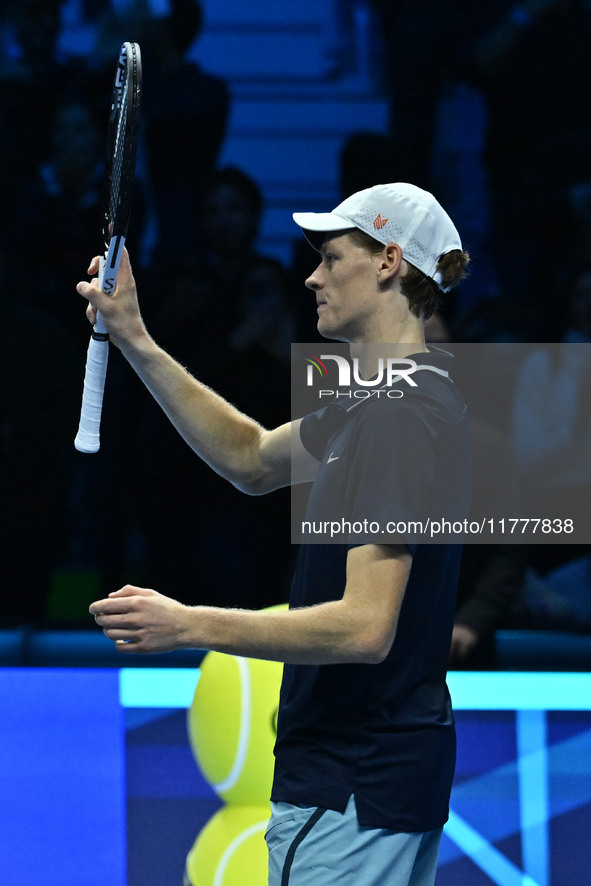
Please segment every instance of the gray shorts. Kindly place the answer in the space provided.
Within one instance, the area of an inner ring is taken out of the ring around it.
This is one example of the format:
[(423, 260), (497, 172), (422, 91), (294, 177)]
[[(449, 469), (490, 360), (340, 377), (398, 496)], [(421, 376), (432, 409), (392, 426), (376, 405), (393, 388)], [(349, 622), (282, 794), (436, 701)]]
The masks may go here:
[(362, 827), (358, 824), (354, 798), (351, 797), (345, 813), (281, 803), (271, 803), (272, 814), (265, 836), (269, 853), (269, 886), (340, 886), (434, 886), (439, 846), (443, 829), (422, 833), (406, 833), (385, 829)]

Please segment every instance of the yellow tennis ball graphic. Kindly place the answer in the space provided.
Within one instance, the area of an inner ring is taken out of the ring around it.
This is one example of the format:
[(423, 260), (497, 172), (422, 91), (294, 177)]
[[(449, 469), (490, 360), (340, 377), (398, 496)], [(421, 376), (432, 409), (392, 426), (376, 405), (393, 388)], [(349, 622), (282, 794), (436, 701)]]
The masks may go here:
[(185, 875), (185, 886), (266, 886), (268, 877), (268, 856), (264, 834), (270, 814), (269, 804), (262, 806), (227, 806), (218, 811), (201, 831), (187, 857)]
[(274, 765), (273, 749), (276, 737), (276, 725), (280, 686), (283, 667), (280, 663), (251, 659), (209, 651), (203, 660), (194, 698), (188, 713), (188, 733), (194, 756), (205, 778), (224, 801), (231, 804), (260, 805), (269, 803)]

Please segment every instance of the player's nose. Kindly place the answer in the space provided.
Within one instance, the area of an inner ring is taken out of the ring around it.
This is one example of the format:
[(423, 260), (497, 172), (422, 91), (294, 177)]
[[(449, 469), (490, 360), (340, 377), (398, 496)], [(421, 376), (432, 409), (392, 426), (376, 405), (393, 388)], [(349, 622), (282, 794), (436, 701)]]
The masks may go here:
[(306, 279), (305, 283), (306, 287), (314, 291), (317, 291), (322, 288), (323, 284), (320, 271), (322, 266), (320, 264), (315, 271)]

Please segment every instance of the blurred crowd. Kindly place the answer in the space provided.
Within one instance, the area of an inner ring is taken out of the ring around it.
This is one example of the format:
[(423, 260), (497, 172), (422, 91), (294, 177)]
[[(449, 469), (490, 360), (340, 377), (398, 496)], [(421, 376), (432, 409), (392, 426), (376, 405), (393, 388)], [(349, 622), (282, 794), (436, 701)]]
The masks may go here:
[[(265, 204), (261, 185), (239, 169), (220, 165), (232, 97), (226, 81), (201, 69), (190, 52), (202, 32), (202, 9), (197, 0), (169, 0), (158, 14), (146, 0), (6, 0), (0, 12), (0, 282), (5, 333), (0, 351), (1, 540), (3, 555), (0, 626), (22, 623), (85, 626), (87, 603), (129, 581), (154, 587), (188, 603), (263, 606), (286, 600), (294, 555), (289, 532), (289, 492), (247, 500), (194, 458), (112, 347), (107, 382), (101, 451), (92, 457), (73, 451), (89, 328), (74, 288), (90, 257), (98, 252), (103, 210), (104, 144), (115, 58), (123, 40), (135, 39), (142, 47), (144, 84), (141, 146), (129, 244), (147, 324), (160, 344), (208, 384), (269, 427), (290, 419), (290, 342), (317, 341), (313, 305), (302, 283), (314, 267), (314, 255), (296, 232), (291, 263), (261, 253), (257, 245)], [(591, 465), (579, 441), (591, 440), (590, 375), (591, 299), (591, 5), (581, 0), (531, 0), (481, 5), (462, 0), (373, 0), (375, 57), (382, 59), (383, 84), (392, 104), (387, 132), (352, 132), (341, 147), (340, 196), (386, 180), (411, 181), (434, 192), (455, 221), (473, 261), (471, 276), (427, 324), (430, 342), (533, 343), (521, 359), (503, 362), (503, 378), (489, 374), (490, 391), (501, 383), (514, 393), (509, 404), (495, 411), (490, 396), (476, 419), (492, 460), (505, 453), (529, 509), (556, 508), (591, 493)], [(466, 546), (451, 663), (458, 667), (494, 666), (494, 631), (507, 626), (591, 631), (591, 561), (588, 545), (482, 545)]]

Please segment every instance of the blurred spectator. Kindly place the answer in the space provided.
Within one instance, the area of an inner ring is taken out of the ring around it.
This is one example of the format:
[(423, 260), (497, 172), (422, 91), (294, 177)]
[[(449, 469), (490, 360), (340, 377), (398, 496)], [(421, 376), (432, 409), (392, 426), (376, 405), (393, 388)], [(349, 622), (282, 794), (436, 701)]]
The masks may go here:
[(7, 215), (8, 224), (4, 231), (12, 232), (14, 224), (6, 207), (11, 207), (14, 198), (22, 199), (20, 189), (48, 151), (50, 122), (60, 85), (59, 74), (54, 55), (54, 49), (58, 26), (61, 0), (5, 0), (0, 9), (0, 199)]
[[(468, 536), (464, 543), (459, 579), (457, 609), (452, 639), (450, 666), (458, 668), (494, 668), (496, 663), (495, 635), (497, 630), (511, 625), (514, 611), (520, 600), (527, 566), (526, 547), (515, 543), (503, 544), (498, 533), (495, 542), (479, 542), (478, 536)], [(510, 436), (495, 421), (496, 413), (489, 405), (490, 394), (484, 390), (486, 373), (478, 362), (478, 351), (474, 347), (463, 364), (477, 377), (481, 370), (483, 377), (479, 392), (480, 408), (476, 407), (472, 389), (468, 394), (472, 448), (472, 490), (471, 519), (481, 524), (483, 519), (497, 527), (500, 520), (519, 517), (522, 512), (521, 490), (512, 454)], [(485, 359), (495, 362), (489, 346)]]
[(516, 462), (526, 485), (525, 491), (527, 504), (533, 513), (549, 517), (569, 517), (574, 519), (587, 513), (591, 486), (591, 349), (585, 344), (577, 341), (534, 348), (523, 361), (517, 382), (513, 407), (513, 443)]
[(0, 61), (0, 77), (15, 82), (27, 82), (32, 84), (47, 75), (55, 65), (55, 46), (59, 30), (60, 10), (64, 0), (5, 0), (0, 18), (0, 32), (3, 51)]
[(569, 559), (544, 573), (532, 566), (528, 568), (520, 602), (518, 627), (543, 630), (560, 630), (591, 633), (591, 554), (587, 545), (571, 546), (567, 552)]
[(294, 338), (295, 327), (293, 315), (291, 280), (285, 268), (275, 259), (265, 259), (261, 257), (246, 273), (243, 281), (241, 313), (237, 325), (230, 334), (229, 343), (232, 350), (241, 359), (246, 355), (259, 352), (264, 356), (270, 356), (280, 363), (288, 365), (290, 358), (290, 346)]
[(529, 0), (506, 9), (495, 7), (497, 18), (492, 28), (475, 44), (474, 59), (478, 65), (489, 108), (489, 127), (487, 160), (490, 174), (495, 234), (495, 253), (504, 256), (499, 266), (504, 294), (524, 303), (536, 322), (535, 340), (555, 340), (556, 290), (564, 284), (565, 261), (577, 229), (577, 210), (573, 195), (591, 179), (588, 161), (591, 145), (591, 10), (585, 0)]
[(458, 0), (433, 3), (428, 0), (373, 0), (381, 14), (386, 51), (386, 71), (392, 102), (391, 135), (396, 147), (397, 176), (422, 184), (450, 205), (473, 262), (473, 271), (456, 310), (463, 314), (477, 300), (506, 294), (529, 320), (533, 340), (553, 340), (556, 321), (554, 291), (563, 283), (565, 261), (582, 214), (589, 218), (590, 175), (587, 160), (591, 146), (591, 9), (585, 0), (528, 0), (520, 4), (503, 0), (491, 6)]
[(395, 145), (386, 134), (374, 132), (354, 132), (347, 138), (342, 146), (339, 156), (339, 171), (341, 200), (358, 191), (375, 185), (392, 181), (396, 164), (396, 150)]
[(143, 131), (158, 228), (157, 242), (158, 254), (169, 264), (173, 262), (184, 263), (188, 252), (194, 250), (197, 237), (198, 210), (206, 187), (216, 165), (219, 152), (225, 136), (230, 103), (228, 87), (221, 79), (206, 73), (193, 61), (187, 59), (186, 54), (200, 34), (202, 25), (201, 5), (195, 0), (170, 0), (171, 12), (167, 17), (149, 21), (142, 34), (142, 45), (144, 62)]
[[(234, 290), (240, 284), (244, 271), (260, 258), (256, 245), (263, 209), (263, 198), (258, 184), (240, 169), (230, 166), (216, 171), (211, 177), (205, 192), (202, 204), (201, 220), (202, 248), (204, 247), (206, 261), (220, 283), (229, 290)], [(228, 255), (228, 243), (232, 246)]]
[[(527, 546), (514, 543), (503, 544), (498, 534), (494, 543), (479, 543), (478, 536), (466, 538), (464, 545), (459, 578), (457, 612), (452, 638), (450, 665), (457, 668), (493, 668), (496, 664), (495, 634), (498, 629), (510, 626), (524, 586), (527, 562)], [(483, 364), (496, 362), (494, 345), (489, 345), (480, 364), (478, 346), (472, 347), (464, 358), (464, 368), (477, 377), (482, 374), (481, 384), (475, 383), (476, 399), (472, 388), (468, 391), (473, 467), (471, 519), (479, 523), (492, 520), (495, 527), (502, 520), (519, 517), (523, 506), (519, 481), (515, 467), (509, 434), (497, 423), (498, 411), (490, 408), (491, 392), (486, 390), (487, 370)]]
[(481, 300), (460, 317), (452, 317), (451, 325), (453, 340), (463, 342), (484, 343), (482, 342), (519, 343), (536, 341), (531, 315), (525, 309), (523, 303), (517, 300), (500, 296)]
[[(524, 501), (528, 514), (550, 519), (573, 520), (578, 530), (589, 523), (589, 503), (591, 492), (591, 361), (590, 345), (575, 338), (575, 330), (571, 328), (568, 333), (569, 340), (562, 343), (534, 348), (524, 360), (517, 380), (513, 409), (513, 444), (516, 460), (524, 486)], [(547, 544), (530, 546), (529, 562), (532, 570), (540, 578), (581, 555), (580, 545), (569, 544), (568, 535), (547, 538)]]
[(457, 224), (465, 247), (471, 256), (473, 272), (454, 299), (453, 310), (456, 315), (464, 313), (478, 300), (499, 295), (500, 286), (492, 256), (490, 191), (485, 159), (488, 115), (487, 102), (479, 80), (474, 76), (475, 66), (470, 56), (470, 48), (494, 15), (488, 8), (463, 0), (445, 0), (435, 3), (430, 0), (373, 0), (382, 23), (381, 33), (385, 48), (384, 58), (385, 76), (391, 102), (389, 134), (393, 147), (391, 162), (395, 180), (411, 181), (433, 192), (448, 207)]
[(436, 109), (440, 97), (441, 79), (446, 63), (446, 54), (440, 50), (449, 32), (449, 1), (434, 3), (430, 0), (374, 0), (374, 4), (381, 16), (386, 80), (391, 100), (390, 134), (396, 147), (396, 172), (393, 180), (411, 182), (428, 190), (432, 190), (430, 175), (431, 154), (435, 131)]
[(101, 250), (103, 207), (104, 152), (104, 127), (100, 127), (91, 106), (77, 97), (63, 96), (56, 109), (50, 127), (50, 148), (43, 160), (15, 198), (12, 212), (13, 262), (12, 274), (16, 277), (21, 274), (23, 265), (36, 269), (37, 284), (27, 295), (39, 307), (49, 312), (77, 344), (81, 351), (86, 349), (89, 331), (74, 306), (71, 295), (76, 273), (87, 266), (90, 257)]
[[(198, 231), (182, 257), (177, 260), (164, 255), (156, 267), (156, 274), (152, 278), (153, 295), (149, 308), (165, 336), (182, 337), (189, 334), (188, 348), (196, 346), (195, 332), (201, 333), (201, 343), (207, 348), (229, 334), (229, 325), (236, 322), (240, 309), (240, 296), (246, 273), (261, 260), (256, 245), (263, 208), (263, 199), (259, 186), (239, 168), (229, 166), (213, 171), (198, 208)], [(163, 301), (159, 296), (163, 284), (174, 280), (175, 295)], [(196, 328), (186, 329), (189, 316), (198, 321)], [(207, 319), (207, 329), (201, 326)]]
[(520, 601), (525, 580), (526, 554), (522, 545), (476, 544), (464, 544), (461, 565), (458, 592), (458, 601), (450, 654), (450, 667), (461, 669), (493, 669), (496, 663), (495, 636), (497, 630), (513, 625), (514, 613)]
[(488, 111), (484, 93), (460, 73), (447, 72), (437, 106), (434, 135), (429, 169), (433, 188), (439, 198), (449, 209), (461, 234), (462, 240), (470, 254), (472, 271), (461, 291), (455, 294), (454, 313), (460, 317), (469, 312), (476, 303), (500, 296), (500, 285), (492, 256), (492, 225), (489, 177), (485, 159), (487, 144)]
[[(452, 638), (450, 665), (457, 668), (493, 668), (496, 664), (495, 634), (497, 630), (511, 625), (515, 608), (521, 598), (527, 562), (525, 546), (515, 543), (503, 544), (498, 533), (494, 543), (479, 542), (479, 536), (470, 536), (465, 539), (460, 570), (456, 618)], [(476, 384), (480, 409), (476, 405), (472, 388), (467, 397), (470, 419), (473, 468), (471, 518), (480, 524), (483, 519), (498, 527), (499, 520), (519, 517), (522, 512), (521, 490), (512, 455), (510, 436), (495, 421), (497, 414), (489, 406), (490, 392), (486, 391), (484, 362), (495, 363), (495, 347), (489, 345), (480, 364), (478, 346), (471, 348), (463, 366), (477, 378), (482, 373), (481, 385)]]

